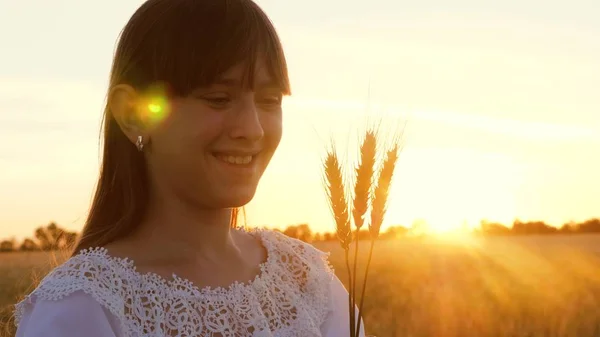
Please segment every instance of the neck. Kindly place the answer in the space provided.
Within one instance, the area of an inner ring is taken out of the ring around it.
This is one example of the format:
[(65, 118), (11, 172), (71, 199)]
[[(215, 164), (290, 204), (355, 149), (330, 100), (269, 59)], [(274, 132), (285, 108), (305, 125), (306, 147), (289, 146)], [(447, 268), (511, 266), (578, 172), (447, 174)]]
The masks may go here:
[(149, 199), (148, 208), (144, 220), (134, 235), (136, 240), (142, 240), (144, 244), (156, 247), (162, 247), (164, 251), (169, 251), (174, 254), (216, 256), (228, 253), (236, 249), (230, 226), (232, 212), (231, 209), (202, 209), (174, 197), (162, 198), (154, 195)]

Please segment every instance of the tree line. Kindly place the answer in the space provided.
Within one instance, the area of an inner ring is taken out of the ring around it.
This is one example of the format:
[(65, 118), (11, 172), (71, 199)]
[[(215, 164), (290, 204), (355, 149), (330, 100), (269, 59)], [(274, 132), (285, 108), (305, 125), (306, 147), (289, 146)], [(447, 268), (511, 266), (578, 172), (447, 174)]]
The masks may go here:
[(523, 222), (516, 219), (510, 227), (504, 225), (500, 223), (482, 221), (479, 228), (475, 231), (477, 234), (489, 236), (502, 235), (538, 235), (561, 234), (575, 234), (600, 233), (600, 218), (592, 218), (579, 223), (575, 222), (568, 222), (559, 227), (551, 226), (542, 221), (535, 221)]
[(67, 248), (73, 245), (76, 241), (78, 237), (78, 234), (60, 227), (55, 222), (51, 222), (47, 225), (36, 228), (33, 237), (25, 238), (22, 242), (18, 243), (15, 239), (7, 239), (0, 242), (0, 252), (21, 251), (49, 251)]
[[(473, 230), (474, 234), (482, 236), (534, 235), (571, 234), (600, 233), (600, 218), (593, 218), (580, 223), (572, 222), (564, 224), (560, 227), (551, 226), (542, 221), (534, 221), (524, 222), (516, 219), (510, 226), (494, 222), (482, 221), (479, 227)], [(8, 239), (0, 242), (0, 252), (23, 251), (50, 251), (72, 247), (77, 241), (79, 234), (60, 227), (55, 222), (51, 222), (47, 225), (38, 227), (34, 232), (33, 237), (27, 238), (18, 243), (15, 239)], [(329, 232), (314, 232), (308, 224), (304, 223), (287, 226), (284, 230), (274, 229), (290, 237), (307, 242), (336, 241), (337, 237), (335, 233)], [(421, 222), (409, 227), (399, 225), (391, 226), (379, 236), (379, 240), (388, 240), (408, 236), (422, 231), (425, 224)], [(359, 240), (370, 240), (368, 229), (363, 229), (354, 235)]]
[[(496, 222), (481, 221), (480, 226), (472, 230), (473, 234), (481, 236), (536, 235), (567, 234), (579, 234), (600, 233), (600, 218), (592, 218), (579, 223), (575, 222), (566, 223), (559, 227), (552, 226), (542, 221), (523, 221), (516, 219), (512, 224), (508, 225)], [(279, 230), (287, 235), (307, 242), (320, 241), (333, 241), (337, 240), (335, 233), (313, 233), (307, 223), (287, 227), (284, 231)], [(399, 225), (389, 227), (386, 231), (379, 236), (379, 239), (386, 240), (409, 236), (419, 235), (419, 233), (427, 233), (427, 224), (424, 222), (415, 222), (411, 227), (407, 227)], [(369, 240), (370, 238), (368, 229), (364, 229), (354, 236), (361, 240)]]
[[(25, 251), (51, 251), (61, 249), (68, 249), (74, 245), (79, 238), (79, 234), (60, 227), (54, 221), (49, 224), (35, 229), (33, 237), (29, 237), (19, 242), (15, 239), (6, 239), (0, 242), (0, 252)], [(331, 241), (337, 240), (336, 234), (326, 232), (324, 233), (314, 232), (308, 224), (289, 225), (285, 230), (275, 229), (275, 230), (293, 238), (299, 239), (306, 242)], [(400, 226), (391, 227), (384, 233), (380, 234), (380, 239), (389, 239), (398, 237), (405, 234), (409, 230), (404, 227)], [(368, 239), (369, 235), (368, 231), (363, 230), (358, 235), (359, 239)]]

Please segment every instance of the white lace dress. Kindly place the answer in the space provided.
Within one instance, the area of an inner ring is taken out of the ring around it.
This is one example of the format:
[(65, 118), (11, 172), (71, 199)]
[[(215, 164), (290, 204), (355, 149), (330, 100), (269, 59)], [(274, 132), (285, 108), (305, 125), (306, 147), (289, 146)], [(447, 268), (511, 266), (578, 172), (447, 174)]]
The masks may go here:
[(200, 288), (174, 274), (172, 280), (167, 280), (153, 273), (138, 273), (132, 260), (113, 257), (103, 248), (85, 250), (54, 269), (44, 278), (36, 289), (15, 306), (16, 337), (161, 337), (165, 336), (250, 337), (348, 337), (348, 293), (328, 262), (328, 255), (311, 245), (267, 229), (247, 230), (260, 239), (267, 251), (267, 260), (260, 266), (261, 272), (253, 280), (246, 283), (235, 283), (226, 288)]

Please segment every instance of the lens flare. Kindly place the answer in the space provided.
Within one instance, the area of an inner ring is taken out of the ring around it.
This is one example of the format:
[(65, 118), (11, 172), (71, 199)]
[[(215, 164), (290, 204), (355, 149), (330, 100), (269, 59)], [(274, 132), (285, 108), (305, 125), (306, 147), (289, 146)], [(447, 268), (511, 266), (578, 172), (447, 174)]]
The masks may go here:
[(151, 103), (148, 106), (148, 110), (154, 114), (159, 114), (163, 110), (161, 106), (157, 104)]
[(140, 103), (138, 111), (140, 119), (146, 128), (151, 128), (155, 127), (167, 118), (171, 110), (164, 86), (156, 85), (144, 93), (141, 98), (139, 103)]

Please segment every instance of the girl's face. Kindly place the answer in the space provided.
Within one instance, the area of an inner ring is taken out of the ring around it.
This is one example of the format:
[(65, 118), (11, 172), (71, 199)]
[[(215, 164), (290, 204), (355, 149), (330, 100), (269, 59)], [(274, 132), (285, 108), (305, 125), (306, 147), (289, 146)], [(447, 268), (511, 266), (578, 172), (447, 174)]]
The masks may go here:
[(253, 198), (259, 181), (280, 142), (282, 134), (282, 95), (281, 88), (271, 81), (266, 68), (261, 62), (256, 66), (253, 89), (245, 89), (242, 85), (243, 65), (234, 67), (222, 75), (213, 85), (195, 90), (188, 97), (172, 99), (169, 103), (169, 113), (165, 118), (150, 134), (151, 148), (148, 154), (149, 171), (154, 184), (162, 191), (167, 190), (192, 203), (204, 208), (226, 208), (243, 206)]

